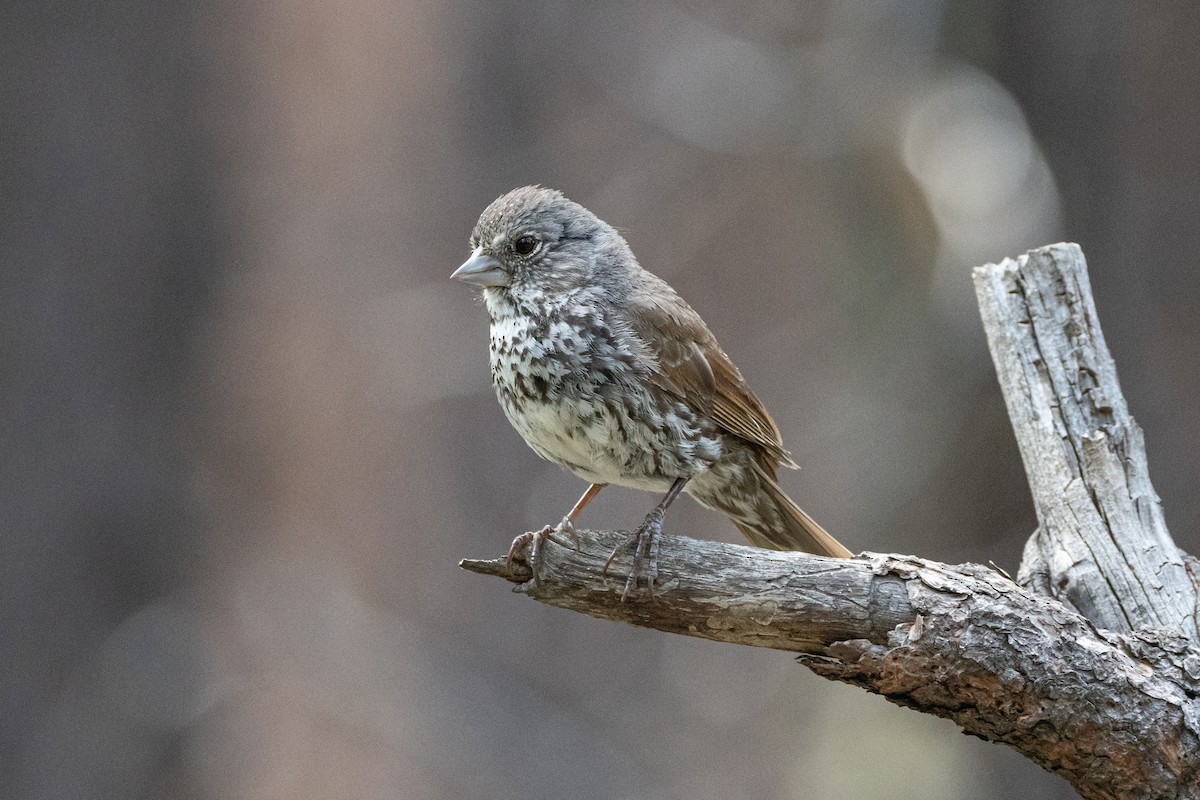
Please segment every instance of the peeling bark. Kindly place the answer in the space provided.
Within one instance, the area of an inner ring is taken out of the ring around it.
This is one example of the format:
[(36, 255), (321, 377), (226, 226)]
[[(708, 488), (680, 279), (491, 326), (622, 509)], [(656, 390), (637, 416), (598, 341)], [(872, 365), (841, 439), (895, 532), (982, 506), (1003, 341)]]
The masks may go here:
[(1057, 244), (975, 270), (974, 279), (985, 330), (1033, 494), (1039, 525), (1025, 549), (1018, 580), (1075, 608), (1102, 627), (1125, 632), (1155, 626), (1197, 638), (1197, 585), (1182, 553), (1172, 541), (1150, 479), (1142, 431), (1129, 413), (1092, 299), (1084, 256), (1076, 244)]
[(532, 583), (527, 565), (518, 560), (509, 576), (503, 559), (463, 562), (463, 568), (516, 581), (516, 590), (544, 603), (601, 618), (719, 641), (790, 651), (821, 676), (860, 686), (896, 703), (953, 720), (969, 734), (1010, 745), (1040, 765), (1065, 777), (1086, 798), (1200, 797), (1200, 650), (1183, 637), (1154, 631), (1125, 635), (1099, 629), (1077, 612), (1019, 586), (995, 570), (974, 564), (951, 566), (907, 556), (866, 553), (848, 560), (666, 536), (660, 554), (660, 590), (654, 601), (619, 602), (629, 559), (616, 561), (610, 577), (600, 575), (605, 559), (625, 535), (621, 532), (580, 531), (580, 551), (551, 542), (543, 549), (540, 586)]

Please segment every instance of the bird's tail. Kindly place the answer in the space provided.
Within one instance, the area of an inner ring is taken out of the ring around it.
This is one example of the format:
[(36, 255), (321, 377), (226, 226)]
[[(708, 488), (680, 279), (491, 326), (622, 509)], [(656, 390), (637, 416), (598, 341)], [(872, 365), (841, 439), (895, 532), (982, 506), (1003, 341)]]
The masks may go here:
[(701, 502), (726, 514), (747, 539), (756, 546), (779, 550), (801, 550), (820, 555), (848, 558), (854, 554), (839, 542), (783, 492), (768, 469), (755, 462), (735, 492), (692, 493)]

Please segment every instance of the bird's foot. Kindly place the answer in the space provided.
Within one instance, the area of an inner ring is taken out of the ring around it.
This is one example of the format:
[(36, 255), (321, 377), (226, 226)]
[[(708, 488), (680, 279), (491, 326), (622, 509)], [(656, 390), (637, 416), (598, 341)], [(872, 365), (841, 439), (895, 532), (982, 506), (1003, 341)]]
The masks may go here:
[(570, 516), (564, 516), (561, 522), (555, 526), (549, 535), (549, 538), (553, 538), (553, 534), (566, 534), (570, 539), (577, 553), (580, 548), (580, 539)]
[(519, 557), (529, 566), (535, 585), (540, 588), (541, 584), (540, 573), (540, 558), (542, 544), (557, 530), (547, 525), (539, 531), (532, 531), (521, 534), (514, 538), (511, 545), (506, 558), (506, 568), (510, 575), (513, 573), (513, 561)]
[(506, 558), (506, 568), (511, 575), (514, 560), (519, 558), (527, 563), (531, 571), (536, 586), (540, 588), (541, 584), (539, 565), (542, 546), (546, 540), (554, 538), (554, 534), (566, 534), (571, 540), (577, 552), (581, 542), (570, 517), (564, 517), (558, 525), (553, 527), (548, 525), (537, 531), (526, 532), (514, 538)]
[(620, 551), (628, 548), (633, 550), (633, 563), (619, 600), (623, 603), (630, 594), (637, 594), (642, 579), (645, 579), (647, 599), (654, 600), (654, 587), (657, 576), (657, 565), (662, 533), (662, 526), (665, 509), (655, 509), (626, 541), (616, 547), (603, 567), (602, 574), (607, 575), (609, 568)]

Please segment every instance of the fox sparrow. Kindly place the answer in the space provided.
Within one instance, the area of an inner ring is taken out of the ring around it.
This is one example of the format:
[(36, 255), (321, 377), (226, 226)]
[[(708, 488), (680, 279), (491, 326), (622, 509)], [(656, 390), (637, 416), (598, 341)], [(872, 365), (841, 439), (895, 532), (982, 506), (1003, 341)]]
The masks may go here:
[(852, 554), (783, 493), (775, 478), (776, 467), (796, 467), (782, 445), (779, 429), (698, 314), (664, 281), (642, 268), (618, 231), (557, 191), (533, 185), (511, 191), (487, 206), (471, 234), (472, 255), (451, 277), (480, 286), (490, 318), (490, 359), (493, 384), (506, 417), (535, 452), (592, 484), (558, 526), (515, 538), (507, 560), (524, 548), (536, 581), (539, 546), (553, 531), (575, 536), (573, 524), (586, 504), (608, 483), (666, 494), (624, 546), (633, 549), (633, 565), (621, 597), (638, 590), (642, 576), (652, 598), (662, 524), (668, 507), (681, 491), (728, 516), (753, 545), (776, 549), (800, 549), (829, 556), (848, 557)]

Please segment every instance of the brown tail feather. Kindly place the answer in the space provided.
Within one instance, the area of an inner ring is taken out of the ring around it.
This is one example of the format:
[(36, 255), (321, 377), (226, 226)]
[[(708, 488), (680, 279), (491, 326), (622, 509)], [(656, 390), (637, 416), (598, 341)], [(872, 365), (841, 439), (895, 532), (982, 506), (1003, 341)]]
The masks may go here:
[(767, 530), (761, 522), (753, 522), (743, 519), (734, 519), (735, 526), (755, 545), (773, 549), (790, 550), (801, 550), (821, 555), (845, 558), (853, 557), (853, 553), (839, 542), (793, 501), (787, 496), (771, 476), (759, 467), (757, 471), (764, 498), (774, 506), (778, 517), (782, 522), (781, 526), (773, 525)]

